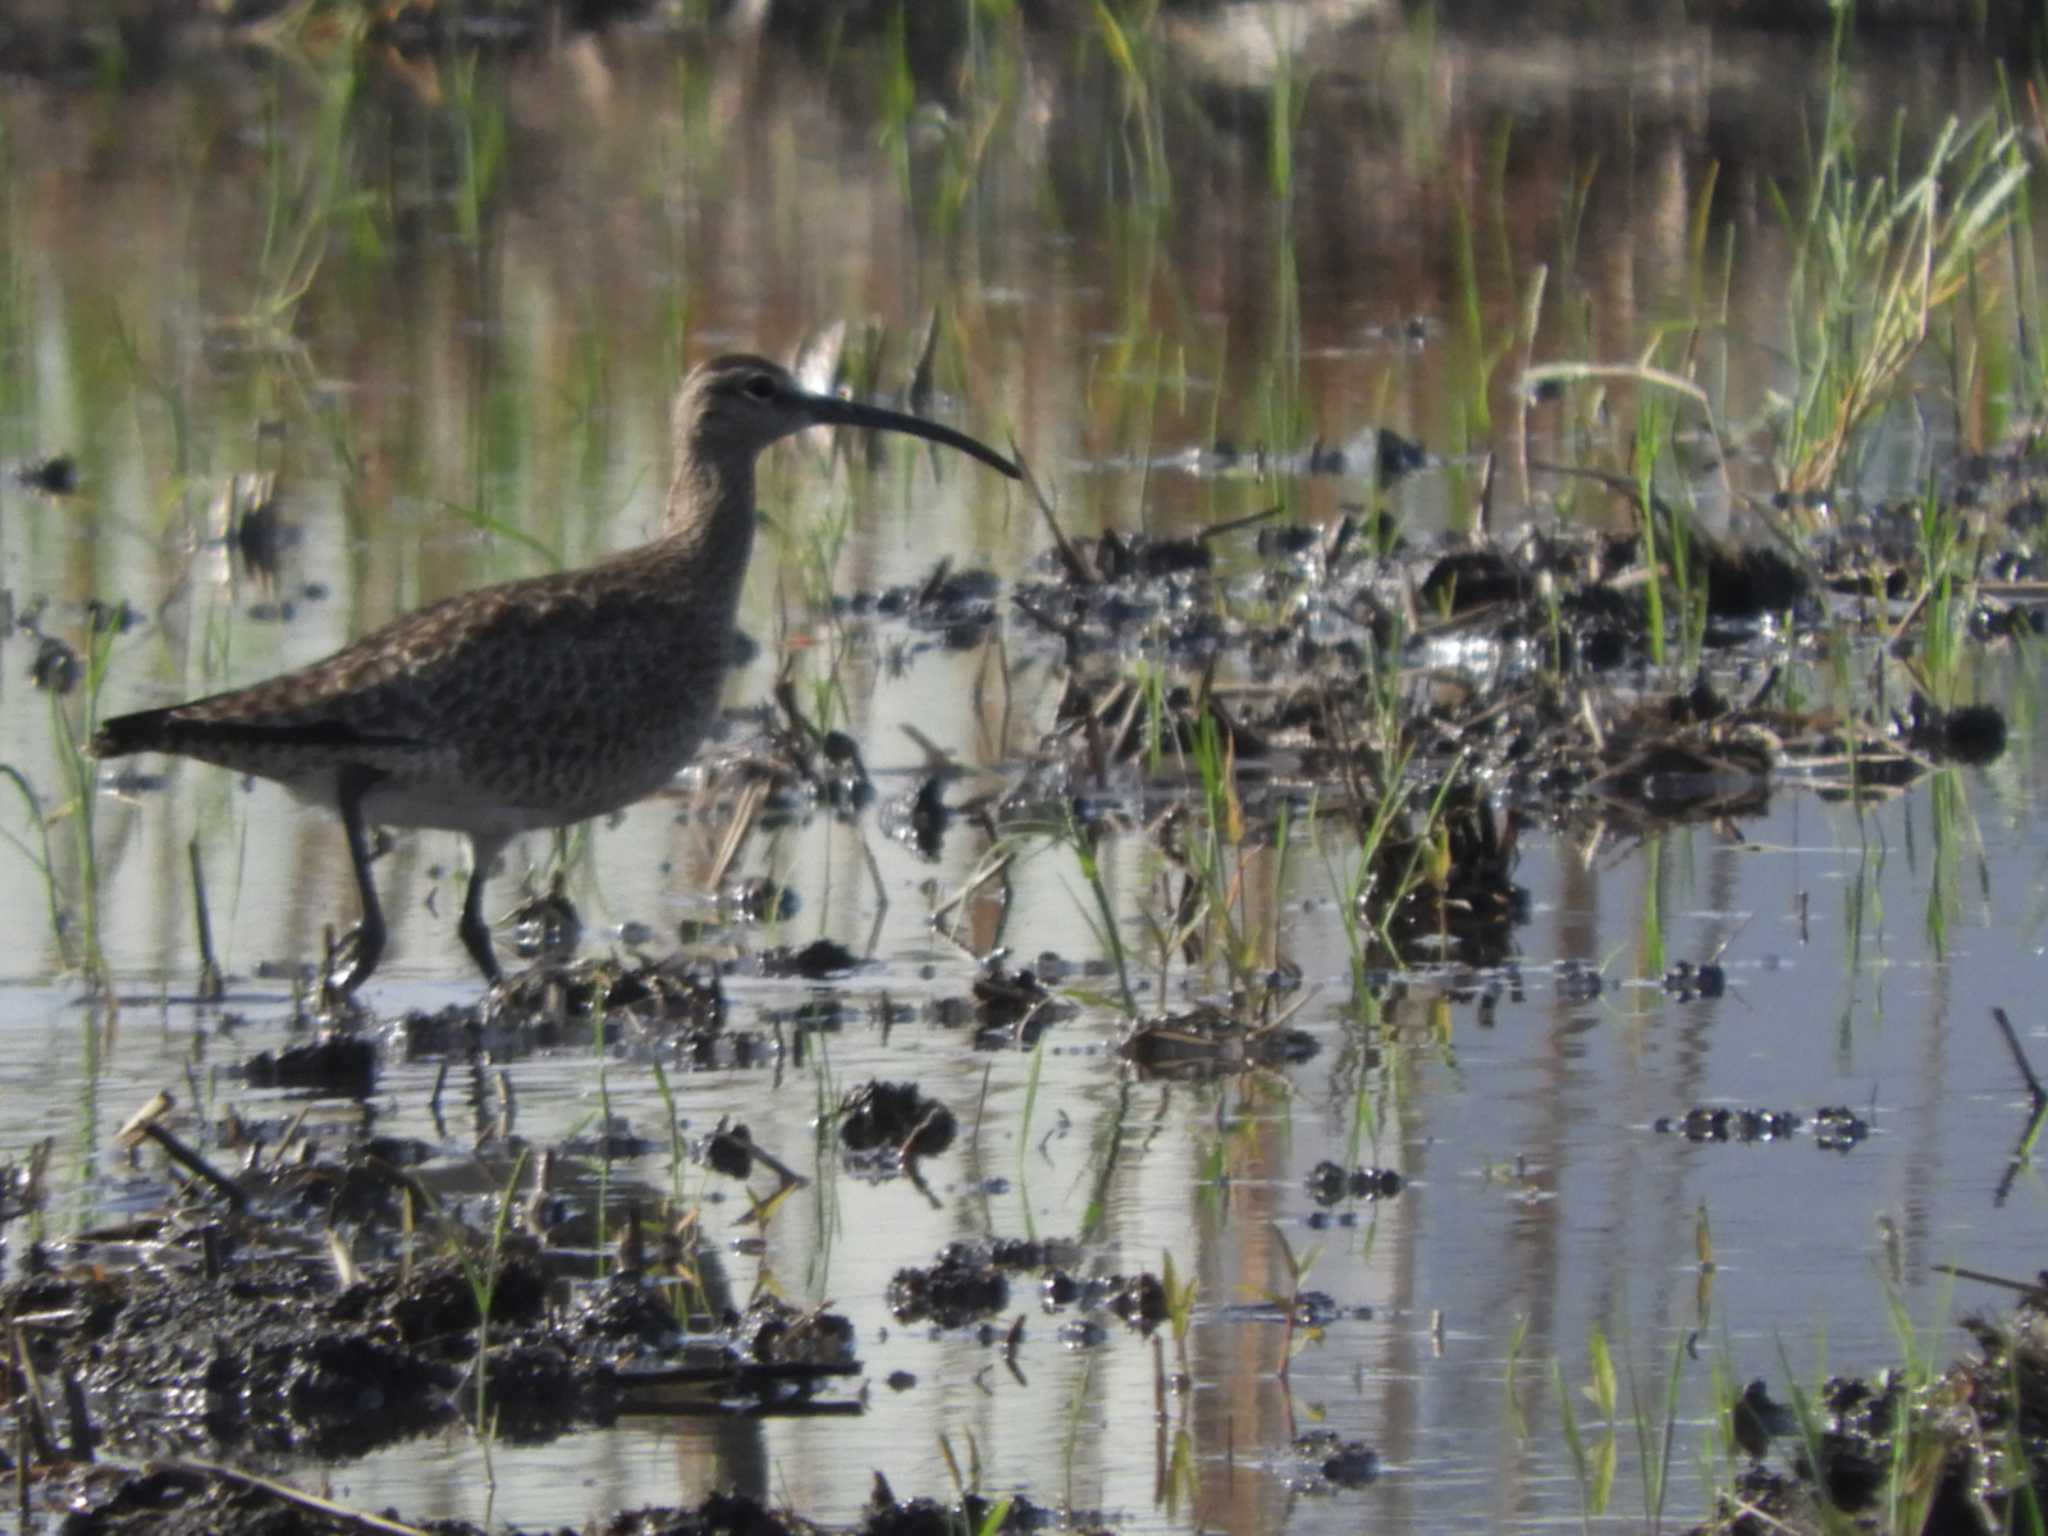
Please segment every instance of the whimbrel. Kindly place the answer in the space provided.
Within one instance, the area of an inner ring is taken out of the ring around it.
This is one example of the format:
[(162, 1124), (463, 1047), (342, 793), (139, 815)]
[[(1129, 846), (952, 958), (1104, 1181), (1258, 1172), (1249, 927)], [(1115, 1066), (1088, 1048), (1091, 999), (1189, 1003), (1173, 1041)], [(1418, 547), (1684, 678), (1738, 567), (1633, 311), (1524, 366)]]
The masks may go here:
[(501, 977), (481, 907), (488, 871), (507, 841), (527, 831), (573, 824), (626, 806), (661, 788), (694, 754), (715, 714), (755, 528), (754, 471), (757, 454), (777, 440), (817, 424), (903, 432), (950, 445), (1016, 478), (1018, 467), (972, 437), (917, 417), (805, 390), (785, 369), (758, 357), (732, 354), (700, 364), (684, 379), (671, 413), (673, 471), (662, 532), (649, 543), (583, 569), (485, 587), (408, 613), (323, 661), (246, 688), (105, 721), (90, 743), (99, 758), (152, 750), (176, 754), (279, 782), (300, 799), (334, 808), (345, 829), (362, 911), (352, 964), (336, 989), (350, 994), (375, 970), (387, 935), (370, 869), (369, 825), (429, 827), (466, 833), (474, 856), (457, 932), (471, 957), (493, 984)]

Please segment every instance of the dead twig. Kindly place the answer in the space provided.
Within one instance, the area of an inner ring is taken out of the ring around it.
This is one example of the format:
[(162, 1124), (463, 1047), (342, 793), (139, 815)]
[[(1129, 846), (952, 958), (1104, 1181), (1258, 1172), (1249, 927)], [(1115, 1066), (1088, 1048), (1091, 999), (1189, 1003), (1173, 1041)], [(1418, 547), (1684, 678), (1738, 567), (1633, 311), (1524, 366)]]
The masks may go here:
[(382, 1516), (351, 1508), (276, 1480), (223, 1465), (199, 1460), (181, 1460), (160, 1464), (171, 1469), (190, 1471), (262, 1491), (280, 1500), (327, 1516), (344, 1524), (385, 1536), (430, 1536), (425, 1529)]

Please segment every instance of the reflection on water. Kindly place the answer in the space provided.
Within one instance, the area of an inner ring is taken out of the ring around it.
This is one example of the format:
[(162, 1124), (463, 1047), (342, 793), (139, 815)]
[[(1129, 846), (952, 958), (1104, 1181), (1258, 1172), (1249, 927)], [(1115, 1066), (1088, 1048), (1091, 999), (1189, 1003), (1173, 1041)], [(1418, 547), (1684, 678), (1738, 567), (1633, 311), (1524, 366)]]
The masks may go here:
[[(934, 315), (933, 410), (996, 441), (1012, 431), (1075, 531), (1202, 528), (1279, 506), (1309, 522), (1383, 496), (1416, 541), (1468, 527), (1493, 452), (1497, 521), (1616, 518), (1605, 493), (1527, 468), (1629, 427), (1624, 404), (1524, 403), (1512, 385), (1525, 360), (1631, 357), (1688, 295), (1702, 197), (1728, 250), (1726, 325), (1700, 338), (1737, 420), (1784, 382), (1774, 346), (1788, 261), (1770, 188), (1792, 184), (1823, 61), (1797, 45), (1673, 28), (1637, 44), (1453, 37), (1349, 5), (1171, 15), (1140, 39), (1005, 29), (968, 6), (957, 34), (619, 30), (480, 60), (274, 41), (202, 44), (120, 88), (17, 82), (0, 101), (0, 458), (74, 457), (76, 497), (0, 484), (0, 554), (15, 613), (86, 654), (89, 600), (127, 601), (141, 621), (112, 644), (104, 707), (143, 708), (306, 663), (417, 603), (634, 542), (658, 515), (668, 395), (687, 361), (732, 346), (783, 354), (833, 322), (873, 339), (879, 388), (905, 389)], [(1098, 957), (1087, 888), (1070, 850), (1041, 840), (934, 928), (929, 913), (981, 875), (988, 840), (958, 826), (932, 863), (861, 822), (816, 815), (756, 835), (741, 868), (790, 886), (795, 916), (738, 944), (839, 939), (871, 960), (846, 986), (853, 1019), (776, 1089), (763, 1071), (700, 1073), (677, 1089), (694, 1128), (732, 1113), (781, 1156), (809, 1166), (820, 1086), (914, 1077), (968, 1128), (931, 1194), (827, 1174), (727, 1263), (736, 1292), (764, 1283), (854, 1317), (871, 1392), (857, 1420), (663, 1420), (497, 1457), (497, 1512), (529, 1526), (736, 1485), (823, 1519), (851, 1518), (877, 1468), (904, 1494), (949, 1488), (941, 1437), (994, 1486), (1098, 1510), (1124, 1529), (1315, 1529), (1567, 1518), (1579, 1509), (1547, 1366), (1581, 1381), (1597, 1326), (1649, 1392), (1684, 1339), (1683, 1434), (1707, 1435), (1713, 1361), (1732, 1379), (1894, 1359), (1884, 1286), (1927, 1321), (1947, 1305), (1933, 1262), (2030, 1275), (2037, 1178), (1995, 1205), (2023, 1099), (1987, 1011), (2004, 1004), (2028, 1032), (2042, 861), (2030, 660), (1985, 662), (1977, 685), (2014, 703), (2014, 743), (1992, 770), (1951, 773), (1868, 815), (1785, 789), (1754, 819), (1650, 835), (1525, 834), (1515, 877), (1534, 899), (1508, 973), (1415, 979), (1358, 999), (1338, 901), (1352, 848), (1306, 839), (1247, 914), (1305, 976), (1311, 1063), (1220, 1088), (1131, 1083), (1118, 1074), (1110, 1009), (1055, 1025), (1041, 1055), (972, 1052), (929, 1008), (972, 984), (975, 952)], [(102, 786), (94, 834), (100, 931), (125, 1004), (115, 1015), (73, 1000), (25, 812), (10, 798), (0, 1145), (56, 1136), (64, 1222), (132, 1199), (128, 1170), (103, 1165), (106, 1131), (159, 1086), (233, 1094), (212, 1072), (276, 1040), (290, 973), (354, 907), (339, 831), (270, 788), (175, 764)], [(761, 649), (728, 698), (753, 707), (784, 668), (839, 709), (887, 797), (914, 791), (930, 745), (958, 764), (950, 804), (989, 794), (1052, 723), (1060, 654), (1029, 625), (962, 650), (825, 600), (924, 580), (938, 559), (1024, 574), (1049, 542), (1031, 505), (902, 444), (851, 467), (804, 442), (763, 466), (770, 532), (742, 616)], [(1190, 1392), (1154, 1421), (1154, 1354), (1133, 1336), (1072, 1348), (1029, 1298), (1020, 1385), (980, 1340), (885, 1326), (889, 1275), (959, 1237), (1075, 1234), (1094, 1207), (1089, 1263), (1104, 1273), (1175, 1264), (1200, 1282)], [(569, 842), (571, 893), (595, 931), (643, 924), (657, 950), (692, 916), (724, 822), (685, 785)], [(388, 1014), (474, 994), (448, 921), (462, 890), (456, 839), (412, 836), (379, 861), (394, 946), (370, 1003)], [(87, 916), (61, 747), (21, 632), (6, 643), (0, 741), (52, 817), (49, 857), (71, 941)], [(461, 1436), (333, 1471), (351, 1503), (478, 1518), (481, 1451)], [(1991, 89), (1982, 60), (1930, 48), (1858, 64), (1874, 137), (1897, 106), (1914, 141)], [(1862, 1146), (1696, 1145), (1652, 1126), (1702, 1103), (1800, 1112), (1846, 1104), (1875, 1128)], [(1432, 464), (1388, 492), (1357, 476), (1262, 473), (1248, 450), (1349, 443), (1376, 427), (1421, 443)], [(515, 1064), (523, 1134), (555, 1138), (596, 1112), (597, 1064), (577, 1057)], [(1287, 1446), (1314, 1424), (1377, 1447), (1386, 1472), (1363, 1493), (1296, 1501)], [(1341, 1309), (1283, 1368), (1284, 1331), (1239, 1309), (1291, 1291), (1288, 1253)], [(231, 994), (222, 1012), (170, 1002), (197, 974), (188, 845), (195, 840)], [(1398, 1168), (1402, 1194), (1319, 1211), (1307, 1182), (1321, 1161)], [(430, 1137), (431, 1067), (395, 1068), (376, 1101), (390, 1129)], [(1129, 918), (1163, 875), (1141, 839), (1107, 843), (1104, 885)], [(642, 1064), (622, 1061), (603, 1085), (612, 1109), (659, 1142), (664, 1108)], [(1680, 998), (1659, 985), (1674, 960), (1723, 964), (1726, 994)], [(1225, 441), (1248, 453), (1245, 473), (1182, 474), (1158, 461)], [(802, 984), (736, 981), (741, 1018), (804, 1001)], [(557, 848), (530, 838), (507, 871), (540, 889)], [(743, 1235), (732, 1201), (706, 1207), (721, 1242)], [(917, 1017), (884, 1033), (871, 1020), (906, 999)]]

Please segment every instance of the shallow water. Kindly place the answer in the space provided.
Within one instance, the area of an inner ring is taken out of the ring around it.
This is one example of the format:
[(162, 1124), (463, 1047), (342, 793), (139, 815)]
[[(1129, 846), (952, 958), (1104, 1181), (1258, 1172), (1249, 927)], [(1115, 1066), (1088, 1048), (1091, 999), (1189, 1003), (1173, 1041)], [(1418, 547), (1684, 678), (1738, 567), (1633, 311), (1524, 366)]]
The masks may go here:
[[(1627, 356), (1690, 280), (1687, 220), (1716, 164), (1715, 223), (1738, 231), (1721, 363), (1731, 418), (1763, 400), (1785, 264), (1763, 184), (1801, 176), (1798, 127), (1824, 63), (1795, 44), (1681, 32), (1637, 48), (1507, 47), (1317, 7), (1275, 67), (1231, 6), (1212, 25), (1162, 20), (1137, 82), (1091, 36), (979, 34), (950, 46), (631, 29), (475, 64), (198, 43), (121, 88), (29, 83), (5, 96), (0, 455), (76, 454), (83, 494), (59, 501), (0, 485), (0, 579), (47, 633), (84, 646), (86, 600), (128, 601), (141, 621), (113, 646), (105, 714), (251, 681), (319, 656), (418, 603), (545, 567), (530, 539), (574, 563), (638, 539), (659, 514), (667, 395), (686, 362), (737, 345), (783, 356), (829, 322), (879, 325), (899, 384), (930, 312), (940, 314), (935, 413), (996, 442), (1012, 431), (1075, 529), (1196, 529), (1268, 508), (1316, 522), (1373, 493), (1357, 476), (1197, 475), (1153, 463), (1221, 439), (1294, 448), (1391, 427), (1437, 456), (1390, 496), (1415, 539), (1468, 526), (1488, 446), (1512, 467), (1515, 356), (1485, 375), (1461, 296), (1467, 259), (1485, 338), (1508, 337), (1537, 263), (1551, 294), (1533, 357)], [(1597, 1328), (1654, 1402), (1675, 1349), (1683, 1362), (1672, 1518), (1698, 1516), (1715, 1383), (1895, 1363), (1888, 1284), (1931, 1339), (1960, 1305), (1935, 1263), (2030, 1276), (2048, 1188), (2027, 1168), (2000, 1194), (2028, 1101), (1989, 1012), (2003, 1005), (2037, 1053), (2043, 839), (2035, 655), (2005, 651), (1971, 674), (2016, 726), (1998, 763), (1944, 772), (1863, 813), (1791, 784), (1738, 823), (1525, 831), (1513, 877), (1531, 896), (1509, 971), (1398, 977), (1361, 1002), (1336, 898), (1356, 849), (1327, 829), (1262, 862), (1248, 910), (1304, 979), (1308, 1063), (1221, 1084), (1165, 1086), (1126, 1073), (1102, 973), (1072, 978), (1081, 1009), (1030, 1052), (981, 1052), (927, 1009), (968, 989), (983, 951), (1101, 961), (1090, 896), (1071, 849), (1041, 838), (942, 935), (928, 914), (974, 878), (989, 842), (957, 820), (936, 860), (822, 812), (752, 837), (739, 869), (787, 883), (799, 904), (784, 924), (713, 935), (714, 954), (832, 937), (865, 961), (832, 990), (844, 1019), (771, 1068), (679, 1077), (678, 1104), (694, 1134), (729, 1114), (816, 1181), (777, 1211), (760, 1250), (723, 1255), (734, 1295), (764, 1284), (853, 1318), (867, 1375), (857, 1417), (644, 1421), (535, 1448), (496, 1447), (494, 1515), (532, 1528), (735, 1485), (824, 1520), (853, 1519), (879, 1469), (902, 1495), (951, 1492), (941, 1439), (986, 1482), (1137, 1530), (1478, 1527), (1575, 1519), (1581, 1508), (1550, 1373), (1582, 1383)], [(279, 1041), (293, 966), (355, 912), (340, 830), (271, 787), (151, 760), (162, 782), (101, 781), (94, 823), (103, 942), (123, 999), (116, 1026), (63, 975), (42, 881), (25, 855), (0, 879), (0, 1151), (56, 1136), (60, 1229), (162, 1194), (109, 1151), (110, 1132), (159, 1085), (264, 1104), (216, 1071)], [(765, 701), (785, 654), (807, 687), (836, 660), (846, 716), (885, 800), (914, 790), (924, 762), (910, 725), (959, 761), (950, 805), (1003, 788), (1053, 723), (1059, 650), (1003, 604), (1002, 646), (955, 650), (896, 621), (829, 618), (816, 563), (840, 594), (922, 581), (940, 556), (1018, 578), (1049, 546), (1038, 512), (973, 466), (893, 443), (859, 473), (800, 443), (765, 466), (763, 538), (742, 617), (762, 652), (727, 691), (736, 711)], [(957, 1238), (1080, 1233), (1089, 1270), (1175, 1266), (1201, 1287), (1188, 1349), (1194, 1389), (1156, 1422), (1154, 1348), (1121, 1328), (1074, 1348), (1020, 1284), (1020, 1382), (989, 1343), (888, 1321), (888, 1278)], [(692, 917), (723, 819), (689, 778), (572, 848), (569, 888), (597, 946), (642, 923), (662, 953)], [(377, 862), (393, 947), (365, 1000), (384, 1017), (477, 995), (452, 927), (465, 866), (455, 838), (412, 835)], [(962, 1142), (915, 1187), (853, 1180), (818, 1145), (819, 1102), (867, 1078), (914, 1079), (962, 1116)], [(664, 1107), (644, 1060), (586, 1052), (511, 1062), (520, 1134), (547, 1142), (609, 1111), (664, 1144)], [(485, 1515), (481, 1447), (459, 1434), (325, 1470), (339, 1497), (418, 1518)], [(1858, 1113), (1872, 1134), (1856, 1147), (1694, 1145), (1653, 1125), (1700, 1105)], [(1910, 137), (1988, 98), (1982, 61), (1920, 53), (1859, 61), (1859, 88), (1907, 111)], [(0, 742), (53, 813), (66, 802), (47, 696), (26, 682), (34, 641), (6, 641)], [(275, 469), (288, 537), (273, 585), (224, 547), (216, 506), (231, 475)], [(1290, 1440), (1314, 1426), (1375, 1446), (1385, 1469), (1366, 1490), (1290, 1495)], [(431, 1064), (392, 1064), (373, 1102), (382, 1125), (466, 1157), (471, 1127), (433, 1125)], [(1290, 1289), (1282, 1239), (1342, 1311), (1282, 1368), (1284, 1329), (1246, 1310)], [(1396, 1168), (1408, 1187), (1318, 1226), (1307, 1175), (1322, 1160)], [(1105, 887), (1134, 933), (1163, 869), (1143, 837), (1105, 843)], [(230, 997), (199, 1010), (187, 842), (197, 839)], [(1506, 519), (1613, 519), (1603, 500), (1507, 473)], [(763, 1029), (821, 989), (742, 976), (728, 983), (736, 1025)], [(675, 1173), (722, 1245), (751, 1232), (730, 1189), (692, 1166)], [(1569, 459), (1605, 423), (1532, 411), (1532, 458)], [(1659, 984), (1671, 961), (1723, 963), (1726, 995), (1682, 1001)], [(531, 838), (492, 885), (501, 912), (555, 851)], [(82, 923), (72, 818), (51, 823), (58, 890)], [(1626, 1394), (1618, 1516), (1642, 1511)], [(669, 1191), (660, 1154), (612, 1174)], [(1300, 112), (1281, 189), (1272, 123)], [(1220, 984), (1173, 967), (1171, 1006)], [(1195, 1477), (1168, 1471), (1185, 1428)]]

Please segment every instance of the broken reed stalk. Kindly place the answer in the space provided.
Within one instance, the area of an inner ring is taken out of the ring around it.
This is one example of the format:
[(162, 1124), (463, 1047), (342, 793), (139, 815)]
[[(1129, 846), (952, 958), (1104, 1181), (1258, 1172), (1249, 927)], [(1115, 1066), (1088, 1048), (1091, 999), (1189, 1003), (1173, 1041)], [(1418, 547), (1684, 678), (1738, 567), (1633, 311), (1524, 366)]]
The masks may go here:
[(94, 1447), (97, 1437), (92, 1429), (90, 1416), (83, 1388), (75, 1372), (68, 1365), (63, 1371), (61, 1379), (65, 1404), (72, 1460), (88, 1464), (95, 1460)]
[(196, 1471), (212, 1479), (237, 1483), (268, 1494), (281, 1501), (324, 1516), (338, 1523), (381, 1536), (429, 1536), (424, 1529), (386, 1517), (351, 1508), (276, 1480), (216, 1463), (193, 1459), (165, 1462), (167, 1468)]
[(202, 857), (199, 841), (195, 836), (188, 844), (188, 856), (200, 958), (200, 967), (197, 988), (198, 1000), (203, 1003), (218, 1001), (224, 995), (224, 978), (215, 954), (208, 906), (204, 887)]
[(2034, 1070), (2003, 1007), (1994, 1007), (1991, 1011), (2029, 1091), (2031, 1103), (2030, 1118), (2020, 1137), (1994, 1196), (1994, 1205), (2001, 1205), (2009, 1195), (2020, 1171), (2029, 1163), (2044, 1126), (2048, 1126), (2048, 1090)]
[(247, 1195), (236, 1182), (215, 1168), (205, 1159), (159, 1123), (153, 1121), (140, 1129), (140, 1135), (154, 1141), (176, 1162), (221, 1192), (235, 1210), (240, 1211), (246, 1207)]
[(711, 891), (719, 891), (752, 830), (771, 788), (765, 780), (753, 779), (745, 786), (716, 853), (706, 884)]
[(2000, 1029), (2030, 1092), (2033, 1103), (2037, 1110), (2048, 1101), (2048, 1090), (2034, 1071), (2014, 1028), (2004, 1008), (1995, 1006), (1991, 1010), (1994, 1020)]
[[(16, 1410), (18, 1419), (25, 1422), (29, 1443), (25, 1450), (32, 1452), (34, 1461), (48, 1463), (57, 1459), (58, 1449), (53, 1427), (50, 1422), (40, 1373), (17, 1323), (11, 1330), (11, 1347), (17, 1374)], [(28, 1465), (29, 1456), (25, 1454), (21, 1465)]]

